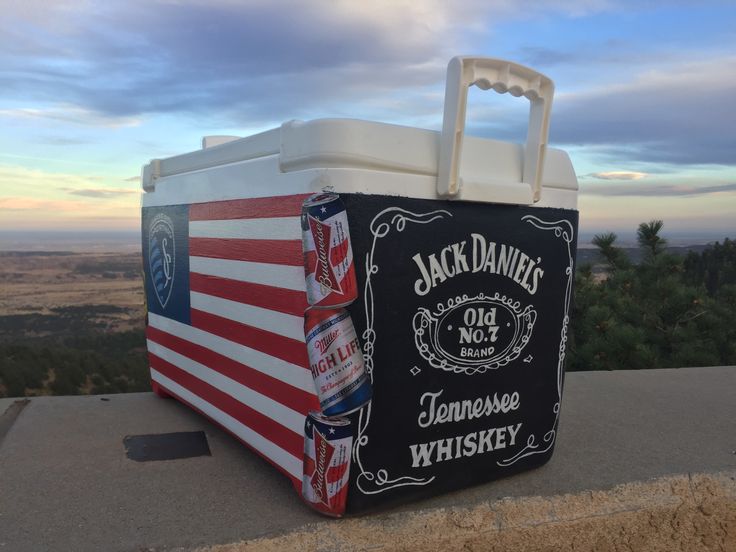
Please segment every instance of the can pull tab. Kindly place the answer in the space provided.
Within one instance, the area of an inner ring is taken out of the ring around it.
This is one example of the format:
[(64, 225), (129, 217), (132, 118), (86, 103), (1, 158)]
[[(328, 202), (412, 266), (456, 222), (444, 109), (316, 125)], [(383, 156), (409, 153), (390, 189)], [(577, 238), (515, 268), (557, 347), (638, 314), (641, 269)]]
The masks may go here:
[(550, 113), (555, 86), (551, 79), (529, 68), (512, 62), (491, 58), (457, 56), (448, 63), (443, 124), (440, 145), (437, 188), (438, 195), (445, 197), (457, 196), (462, 184), (458, 174), (463, 146), (468, 87), (474, 85), (484, 90), (492, 89), (499, 93), (509, 93), (516, 97), (524, 96), (530, 100), (530, 111), (527, 138), (523, 159), (522, 182), (530, 186), (530, 204), (540, 201), (543, 166), (547, 144)]

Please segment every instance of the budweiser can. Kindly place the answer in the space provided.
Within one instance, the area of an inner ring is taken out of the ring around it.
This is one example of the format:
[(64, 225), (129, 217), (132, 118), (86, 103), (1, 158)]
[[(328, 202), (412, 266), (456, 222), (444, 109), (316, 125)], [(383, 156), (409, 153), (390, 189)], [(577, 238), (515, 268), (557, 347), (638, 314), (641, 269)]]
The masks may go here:
[(357, 284), (346, 210), (336, 193), (320, 193), (311, 196), (303, 203), (301, 220), (307, 297), (309, 304), (319, 308), (330, 308), (348, 305), (357, 298)]
[(320, 512), (332, 516), (339, 517), (344, 514), (347, 500), (350, 460), (353, 439), (350, 420), (342, 418), (327, 418), (316, 412), (309, 412), (305, 422), (305, 436), (302, 489), (302, 495), (305, 501)]
[(372, 395), (371, 382), (365, 370), (360, 343), (349, 313), (344, 309), (308, 309), (305, 313), (305, 338), (310, 365), (318, 396), (322, 413), (327, 416), (335, 416), (349, 413), (358, 409), (369, 401)]

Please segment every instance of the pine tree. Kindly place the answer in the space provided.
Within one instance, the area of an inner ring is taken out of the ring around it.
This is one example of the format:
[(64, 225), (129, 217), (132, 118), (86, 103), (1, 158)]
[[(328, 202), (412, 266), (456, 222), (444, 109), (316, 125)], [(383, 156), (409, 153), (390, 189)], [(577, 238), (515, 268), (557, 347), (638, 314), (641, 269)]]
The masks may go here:
[(666, 246), (666, 240), (662, 238), (659, 234), (663, 226), (663, 220), (652, 220), (649, 222), (640, 224), (637, 230), (637, 240), (640, 246), (645, 249), (649, 257), (653, 257), (663, 252)]
[(597, 283), (589, 266), (583, 267), (577, 271), (568, 366), (569, 370), (600, 370), (719, 365), (736, 364), (736, 243), (727, 239), (722, 246), (718, 244), (699, 254), (693, 252), (685, 259), (666, 252), (666, 242), (659, 234), (663, 226), (662, 220), (639, 224), (637, 233), (639, 245), (645, 250), (644, 261), (636, 266), (631, 263), (623, 250), (615, 247), (616, 235), (611, 233), (597, 235), (593, 241), (609, 268), (606, 279)]
[(614, 245), (618, 235), (612, 232), (601, 234), (596, 234), (591, 242), (598, 248), (599, 253), (606, 261), (610, 270), (613, 270), (626, 268), (630, 265), (630, 261), (624, 251)]

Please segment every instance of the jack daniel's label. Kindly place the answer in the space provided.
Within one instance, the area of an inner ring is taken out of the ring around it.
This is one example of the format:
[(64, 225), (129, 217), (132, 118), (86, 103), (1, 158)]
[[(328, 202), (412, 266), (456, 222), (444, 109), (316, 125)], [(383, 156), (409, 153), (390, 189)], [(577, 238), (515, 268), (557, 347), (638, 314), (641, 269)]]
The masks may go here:
[(558, 429), (577, 232), (577, 212), (572, 210), (359, 195), (342, 195), (350, 220), (360, 300), (348, 306), (361, 341), (367, 373), (371, 375), (375, 392), (369, 408), (351, 416), (355, 429), (349, 508), (356, 511), (385, 501), (405, 500), (479, 483), (541, 465), (551, 457)]

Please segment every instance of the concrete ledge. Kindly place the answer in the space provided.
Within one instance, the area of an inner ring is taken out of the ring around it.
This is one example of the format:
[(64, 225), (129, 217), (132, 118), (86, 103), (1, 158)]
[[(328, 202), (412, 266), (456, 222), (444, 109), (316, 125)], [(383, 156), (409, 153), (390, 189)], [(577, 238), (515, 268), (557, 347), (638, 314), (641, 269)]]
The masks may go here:
[(673, 476), (648, 482), (620, 485), (609, 491), (598, 491), (549, 497), (509, 498), (468, 507), (453, 507), (373, 517), (365, 520), (355, 519), (314, 524), (282, 536), (202, 549), (202, 552), (277, 552), (287, 550), (328, 550), (345, 552), (367, 550), (399, 550), (408, 552), (429, 550), (503, 552), (511, 550), (537, 551), (560, 550), (593, 551), (661, 551), (736, 550), (736, 472), (711, 475)]
[[(631, 549), (736, 550), (734, 520), (736, 457), (736, 370), (734, 366), (669, 370), (571, 373), (566, 378), (559, 432), (554, 456), (546, 466), (509, 478), (357, 518), (329, 521), (304, 506), (285, 477), (222, 431), (176, 401), (160, 399), (149, 393), (104, 396), (34, 398), (20, 410), (11, 399), (0, 402), (0, 421), (4, 435), (0, 441), (0, 551), (74, 550), (78, 551), (189, 550), (220, 546), (222, 550), (296, 548), (331, 550), (436, 548), (500, 549)], [(135, 462), (126, 458), (122, 439), (128, 435), (200, 430), (206, 433), (212, 456), (156, 462)]]

